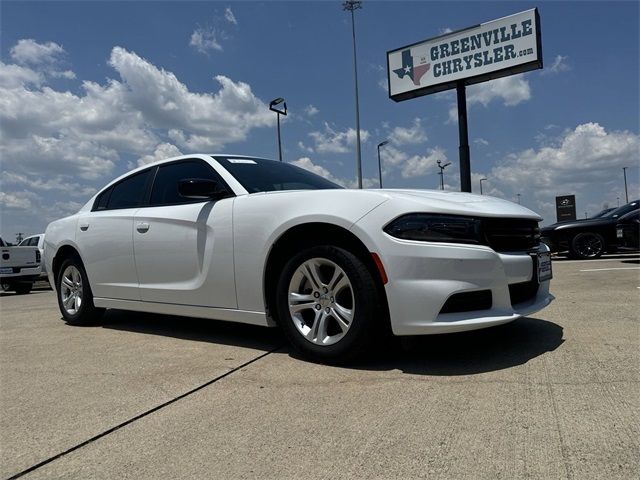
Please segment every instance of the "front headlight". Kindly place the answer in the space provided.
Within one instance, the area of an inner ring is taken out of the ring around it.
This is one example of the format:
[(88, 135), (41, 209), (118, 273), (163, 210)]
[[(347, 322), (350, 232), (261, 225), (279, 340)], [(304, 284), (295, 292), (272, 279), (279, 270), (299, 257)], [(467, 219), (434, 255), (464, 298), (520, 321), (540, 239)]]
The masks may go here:
[(481, 220), (476, 218), (452, 215), (438, 214), (413, 213), (402, 216), (385, 226), (384, 231), (393, 237), (410, 240), (457, 243), (466, 243), (477, 244), (481, 243)]

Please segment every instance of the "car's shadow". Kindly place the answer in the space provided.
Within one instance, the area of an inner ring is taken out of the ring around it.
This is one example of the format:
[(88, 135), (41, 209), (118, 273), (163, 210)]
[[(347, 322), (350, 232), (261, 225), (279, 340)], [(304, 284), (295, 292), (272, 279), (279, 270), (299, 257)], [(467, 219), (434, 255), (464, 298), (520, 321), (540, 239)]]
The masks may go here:
[(279, 329), (214, 320), (146, 313), (110, 309), (105, 313), (98, 326), (105, 328), (154, 335), (159, 335), (192, 341), (204, 342), (228, 345), (267, 351), (287, 343)]
[[(341, 366), (341, 368), (380, 371), (399, 370), (406, 373), (428, 375), (467, 375), (499, 370), (526, 363), (530, 360), (559, 347), (563, 342), (563, 328), (550, 321), (532, 318), (522, 318), (505, 325), (476, 331), (451, 334), (414, 337), (394, 337), (386, 339), (383, 347), (378, 348), (364, 360)], [(278, 352), (285, 353), (302, 362), (307, 361), (290, 347), (279, 329), (193, 318), (110, 310), (105, 315), (100, 325), (105, 328), (178, 338), (186, 340), (237, 346), (267, 351), (278, 348)]]
[(350, 366), (350, 368), (383, 371), (397, 369), (405, 373), (426, 375), (443, 376), (469, 375), (501, 370), (523, 364), (547, 352), (553, 351), (563, 343), (563, 328), (552, 322), (535, 318), (522, 318), (505, 325), (474, 331), (440, 335), (430, 335), (415, 337), (404, 337), (395, 341), (393, 347), (364, 362)]

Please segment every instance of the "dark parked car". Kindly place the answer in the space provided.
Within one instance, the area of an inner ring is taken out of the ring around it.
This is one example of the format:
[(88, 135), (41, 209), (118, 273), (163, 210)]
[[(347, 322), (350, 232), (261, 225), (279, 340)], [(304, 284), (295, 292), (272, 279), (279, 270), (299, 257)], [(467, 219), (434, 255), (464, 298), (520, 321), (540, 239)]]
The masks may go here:
[(552, 252), (568, 252), (570, 257), (581, 259), (597, 258), (606, 252), (615, 252), (620, 247), (637, 247), (637, 245), (628, 245), (624, 238), (618, 238), (617, 225), (621, 221), (625, 226), (627, 221), (640, 209), (640, 202), (637, 200), (617, 208), (599, 217), (587, 219), (557, 223), (543, 228), (541, 232), (542, 241), (549, 246)]

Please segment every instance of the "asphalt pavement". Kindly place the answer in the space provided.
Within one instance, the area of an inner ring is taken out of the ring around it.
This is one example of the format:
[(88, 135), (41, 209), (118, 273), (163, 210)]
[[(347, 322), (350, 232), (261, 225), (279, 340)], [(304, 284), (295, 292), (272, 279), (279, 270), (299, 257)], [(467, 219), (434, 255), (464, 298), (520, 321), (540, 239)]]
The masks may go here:
[(391, 341), (371, 359), (344, 368), (308, 363), (292, 353), (278, 330), (204, 320), (109, 310), (100, 326), (72, 327), (62, 322), (52, 290), (39, 289), (28, 295), (0, 294), (0, 477), (81, 479), (96, 478), (314, 479), (318, 478), (443, 479), (637, 479), (640, 473), (640, 255), (613, 256), (595, 261), (554, 260), (553, 304), (533, 317), (483, 331)]

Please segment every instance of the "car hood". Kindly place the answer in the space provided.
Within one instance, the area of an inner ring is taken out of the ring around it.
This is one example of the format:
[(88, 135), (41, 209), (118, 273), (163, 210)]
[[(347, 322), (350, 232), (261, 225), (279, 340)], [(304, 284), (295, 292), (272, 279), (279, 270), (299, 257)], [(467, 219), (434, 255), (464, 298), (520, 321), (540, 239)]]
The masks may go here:
[(380, 191), (391, 199), (405, 203), (416, 211), (425, 211), (435, 213), (444, 213), (493, 217), (506, 217), (529, 218), (538, 221), (543, 220), (540, 216), (531, 210), (516, 203), (494, 197), (469, 193), (434, 190), (385, 189)]
[(330, 201), (338, 201), (344, 213), (355, 205), (368, 204), (371, 209), (382, 204), (393, 203), (393, 209), (397, 214), (421, 212), (504, 218), (524, 218), (542, 221), (541, 216), (527, 208), (515, 203), (494, 197), (461, 192), (452, 192), (436, 190), (388, 189), (324, 189), (322, 190), (298, 190), (259, 192), (250, 194), (251, 197), (268, 196), (286, 196), (290, 198), (292, 203), (307, 201), (310, 206), (316, 202), (321, 205), (328, 205)]
[(592, 219), (583, 219), (579, 220), (556, 223), (542, 228), (542, 232), (549, 231), (560, 230), (577, 227), (601, 226), (610, 224), (615, 223), (617, 219), (613, 218), (596, 218)]

